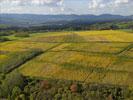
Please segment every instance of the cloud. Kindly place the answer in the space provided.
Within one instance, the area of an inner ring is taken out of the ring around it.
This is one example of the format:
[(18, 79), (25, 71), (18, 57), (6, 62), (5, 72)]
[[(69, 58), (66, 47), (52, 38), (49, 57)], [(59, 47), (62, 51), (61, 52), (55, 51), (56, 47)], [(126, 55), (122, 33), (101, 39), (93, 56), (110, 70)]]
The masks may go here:
[(63, 4), (64, 0), (0, 0), (0, 6), (1, 8), (0, 12), (18, 12), (16, 11), (20, 12), (24, 12), (25, 11), (26, 13), (25, 8), (28, 8), (27, 11), (31, 11), (32, 12), (37, 10), (35, 9), (39, 7), (40, 8), (38, 12), (42, 11), (42, 10), (46, 12), (50, 12), (53, 13), (57, 11), (57, 10), (62, 12), (64, 11)]
[(124, 4), (129, 4), (129, 3), (133, 1), (131, 0), (105, 0), (107, 1), (103, 0), (90, 0), (89, 3), (89, 9), (97, 9), (102, 8), (111, 7), (113, 10), (113, 8), (118, 7)]
[(132, 9), (133, 7), (133, 0), (0, 0), (0, 13), (24, 13), (41, 14), (101, 14), (106, 13), (117, 14), (128, 15), (132, 15), (133, 13)]
[(93, 9), (98, 8), (102, 0), (91, 0), (89, 3), (89, 9)]
[(5, 4), (16, 5), (27, 6), (31, 5), (34, 6), (32, 5), (37, 6), (41, 6), (39, 5), (46, 6), (57, 6), (62, 5), (63, 1), (64, 0), (0, 0), (1, 5), (2, 4), (3, 4), (7, 5)]
[(111, 3), (115, 5), (115, 6), (119, 6), (120, 4), (124, 4), (129, 3), (129, 0), (116, 0), (113, 2)]

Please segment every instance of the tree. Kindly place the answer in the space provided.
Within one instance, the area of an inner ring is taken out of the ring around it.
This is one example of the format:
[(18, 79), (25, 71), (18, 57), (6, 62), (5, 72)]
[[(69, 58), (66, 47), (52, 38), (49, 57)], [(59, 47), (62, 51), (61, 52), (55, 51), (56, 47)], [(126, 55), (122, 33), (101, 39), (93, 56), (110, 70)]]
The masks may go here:
[(44, 89), (50, 89), (51, 87), (50, 83), (46, 80), (45, 80), (41, 82), (41, 88)]
[(109, 26), (111, 27), (111, 29), (115, 30), (120, 28), (118, 26), (113, 24), (114, 25)]
[(15, 98), (19, 96), (21, 93), (21, 89), (20, 88), (16, 86), (16, 87), (13, 88), (11, 98), (14, 100), (15, 100)]
[(76, 84), (72, 84), (70, 88), (71, 92), (78, 92), (78, 85)]
[(24, 79), (22, 75), (16, 71), (12, 72), (6, 76), (6, 78), (2, 83), (2, 87), (1, 85), (3, 92), (3, 96), (6, 97), (10, 94), (11, 94), (13, 89), (15, 86), (21, 88), (23, 88), (24, 84)]

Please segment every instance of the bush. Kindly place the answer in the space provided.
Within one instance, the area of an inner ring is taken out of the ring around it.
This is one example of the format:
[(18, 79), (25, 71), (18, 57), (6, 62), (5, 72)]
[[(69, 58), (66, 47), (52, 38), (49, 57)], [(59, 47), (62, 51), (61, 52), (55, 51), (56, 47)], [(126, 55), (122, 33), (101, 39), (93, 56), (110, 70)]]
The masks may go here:
[(45, 80), (41, 82), (41, 88), (44, 89), (50, 89), (51, 85), (50, 84), (47, 80)]
[[(12, 91), (14, 88), (15, 87), (23, 88), (24, 84), (24, 77), (19, 73), (15, 71), (7, 75), (5, 81), (4, 79), (1, 86), (2, 90), (2, 97), (7, 97), (10, 93), (11, 95)], [(16, 88), (15, 89), (16, 91)]]
[(0, 75), (0, 81), (5, 79), (5, 75), (6, 74), (2, 73)]
[(76, 84), (72, 84), (70, 88), (71, 92), (78, 92), (78, 85)]
[(7, 36), (12, 35), (8, 32), (0, 32), (0, 36)]
[[(25, 94), (20, 94), (19, 98), (21, 99), (19, 100), (26, 100)], [(31, 99), (30, 98), (30, 100), (31, 100)]]
[(14, 37), (30, 37), (29, 33), (18, 33), (14, 35), (16, 36)]
[[(84, 83), (76, 81), (73, 81), (73, 83), (71, 86), (68, 84), (66, 84), (72, 81), (58, 80), (52, 80), (51, 82), (51, 79), (46, 80), (46, 79), (43, 81), (38, 79), (38, 80), (30, 78), (27, 77), (24, 81), (24, 82), (18, 82), (23, 79), (21, 78), (19, 73), (18, 75), (17, 72), (13, 73), (12, 73), (6, 76), (7, 77), (9, 81), (7, 82), (6, 80), (6, 84), (9, 83), (4, 88), (5, 89), (12, 87), (12, 89), (8, 91), (8, 96), (8, 100), (45, 100), (53, 100), (51, 99), (58, 100), (89, 100), (87, 99), (94, 100), (123, 100), (127, 99), (132, 100), (133, 88), (133, 87), (123, 87), (112, 85), (107, 85), (109, 84), (104, 85), (96, 84), (98, 85), (92, 84)], [(3, 90), (3, 89), (0, 84), (0, 92), (4, 93)], [(20, 86), (24, 83), (25, 81), (25, 83), (24, 86)], [(9, 84), (11, 84), (10, 87), (9, 86)], [(65, 85), (61, 85), (64, 84), (65, 82)], [(2, 96), (0, 96), (1, 99)], [(50, 85), (50, 89), (49, 87)], [(5, 82), (4, 83), (5, 85)], [(18, 84), (20, 85), (17, 85)], [(22, 90), (24, 91), (21, 91)], [(1, 93), (0, 94), (1, 95)]]
[(11, 40), (5, 37), (0, 37), (0, 42), (10, 41)]
[(12, 91), (11, 99), (12, 98), (14, 100), (15, 100), (15, 98), (19, 96), (21, 93), (21, 89), (18, 87), (14, 87)]
[(55, 100), (60, 100), (62, 96), (61, 97), (61, 93), (60, 95), (59, 93), (55, 95)]

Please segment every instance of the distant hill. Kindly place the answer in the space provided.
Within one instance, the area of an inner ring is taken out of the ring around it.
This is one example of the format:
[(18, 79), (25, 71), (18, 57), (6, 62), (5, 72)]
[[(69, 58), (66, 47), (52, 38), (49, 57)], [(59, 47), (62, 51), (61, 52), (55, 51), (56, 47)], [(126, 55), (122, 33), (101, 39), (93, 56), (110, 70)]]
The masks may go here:
[(27, 14), (0, 14), (0, 24), (4, 25), (17, 26), (24, 27), (33, 26), (50, 25), (56, 25), (73, 24), (90, 24), (100, 22), (119, 21), (126, 20), (132, 20), (133, 18), (133, 16), (126, 16), (116, 15), (106, 14), (95, 16), (97, 15), (43, 15)]

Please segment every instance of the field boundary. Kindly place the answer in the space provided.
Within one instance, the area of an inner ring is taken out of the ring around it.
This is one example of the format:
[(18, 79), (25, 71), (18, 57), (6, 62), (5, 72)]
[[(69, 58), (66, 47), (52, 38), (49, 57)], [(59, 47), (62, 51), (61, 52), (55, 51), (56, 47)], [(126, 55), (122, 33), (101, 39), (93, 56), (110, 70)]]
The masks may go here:
[(126, 47), (124, 48), (120, 51), (115, 54), (119, 55), (124, 52), (128, 51), (133, 48), (133, 43), (130, 44)]
[(34, 55), (34, 56), (28, 58), (19, 64), (17, 64), (13, 69), (12, 67), (9, 71), (5, 72), (7, 74), (11, 72), (20, 66), (24, 64), (34, 58), (42, 54), (43, 52), (40, 51), (39, 53)]
[[(70, 42), (72, 41), (68, 42), (55, 42), (43, 41), (29, 41), (32, 42), (36, 42), (49, 43), (133, 43), (133, 42), (128, 42), (116, 41), (90, 41), (80, 42), (76, 41), (78, 42)], [(30, 42), (28, 41), (21, 41), (24, 42)]]
[(62, 44), (58, 44), (56, 45), (55, 45), (41, 52), (33, 57), (30, 58), (22, 63), (18, 65), (15, 66), (17, 67), (15, 67), (9, 71), (5, 73), (7, 74), (11, 72), (19, 67), (20, 67), (24, 64), (30, 61), (43, 54), (56, 47)]

